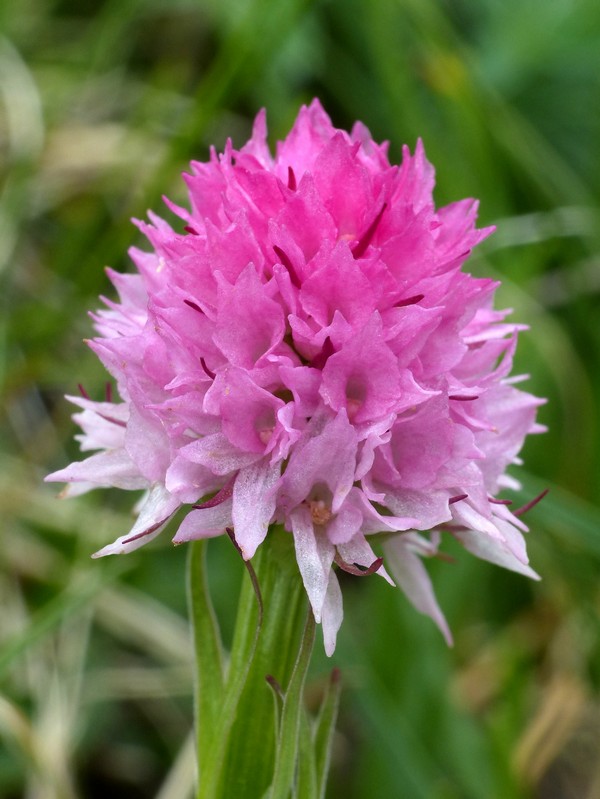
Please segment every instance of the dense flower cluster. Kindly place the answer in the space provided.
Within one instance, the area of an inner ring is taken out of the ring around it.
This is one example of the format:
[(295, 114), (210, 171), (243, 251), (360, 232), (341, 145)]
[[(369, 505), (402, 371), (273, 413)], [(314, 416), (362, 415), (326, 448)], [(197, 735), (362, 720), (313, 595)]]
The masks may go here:
[(137, 223), (152, 245), (152, 252), (130, 251), (139, 274), (108, 273), (120, 297), (93, 316), (99, 336), (88, 343), (117, 382), (121, 402), (75, 398), (82, 450), (99, 452), (48, 477), (69, 483), (69, 495), (104, 486), (147, 490), (132, 530), (96, 555), (129, 552), (155, 537), (180, 507), (206, 500), (188, 512), (173, 539), (176, 543), (219, 535), (232, 526), (245, 559), (251, 558), (275, 521), (293, 534), (299, 568), (317, 621), (322, 621), (326, 652), (332, 653), (342, 616), (342, 598), (333, 563), (352, 572), (375, 571), (392, 581), (369, 544), (369, 536), (382, 532), (385, 565), (416, 607), (436, 621), (448, 639), (449, 633), (421, 559), (436, 554), (442, 526), (477, 556), (530, 576), (520, 521), (495, 494), (514, 483), (504, 472), (536, 425), (537, 398), (516, 388), (508, 377), (519, 325), (504, 322), (507, 312), (492, 310), (495, 281), (475, 278), (460, 269), (472, 248), (491, 231), (474, 229), (477, 203), (468, 199), (436, 210), (431, 199), (435, 176), (419, 142), (413, 156), (405, 147), (401, 166), (390, 166), (386, 145), (377, 145), (359, 122), (350, 133), (334, 129), (318, 101), (302, 108), (290, 134), (272, 157), (267, 146), (265, 112), (258, 114), (251, 139), (240, 151), (228, 143), (222, 156), (212, 151), (209, 163), (193, 163), (187, 181), (191, 211), (166, 203), (184, 221), (179, 231), (151, 213), (151, 224)]

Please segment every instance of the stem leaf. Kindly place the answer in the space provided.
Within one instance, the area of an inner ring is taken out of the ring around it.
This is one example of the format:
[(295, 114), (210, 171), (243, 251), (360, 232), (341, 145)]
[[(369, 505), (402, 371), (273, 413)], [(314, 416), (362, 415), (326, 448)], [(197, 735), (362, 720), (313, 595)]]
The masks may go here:
[(315, 752), (313, 744), (312, 725), (306, 709), (303, 707), (301, 715), (298, 760), (298, 777), (296, 789), (293, 796), (299, 799), (319, 799), (318, 788)]
[(203, 753), (208, 751), (213, 733), (218, 720), (223, 701), (224, 683), (224, 659), (220, 631), (210, 596), (206, 571), (206, 557), (207, 541), (200, 540), (190, 543), (188, 559), (188, 593), (195, 660), (195, 713), (197, 728), (197, 742), (200, 772), (204, 770)]
[(315, 623), (312, 611), (308, 610), (304, 633), (301, 646), (291, 679), (286, 693), (282, 711), (281, 726), (276, 755), (275, 770), (270, 792), (269, 799), (289, 799), (295, 776), (300, 739), (301, 718), (304, 713), (303, 704), (303, 690), (314, 643), (315, 633)]
[(314, 744), (318, 791), (317, 795), (318, 799), (324, 799), (330, 762), (332, 740), (338, 711), (341, 688), (340, 674), (338, 669), (334, 669), (331, 675), (327, 692), (324, 697), (314, 731)]

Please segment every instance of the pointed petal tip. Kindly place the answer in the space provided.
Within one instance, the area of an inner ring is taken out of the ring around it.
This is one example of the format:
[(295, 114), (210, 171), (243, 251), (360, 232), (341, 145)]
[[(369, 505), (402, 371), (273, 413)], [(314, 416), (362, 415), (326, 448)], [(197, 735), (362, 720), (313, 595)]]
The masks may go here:
[(107, 545), (92, 554), (91, 557), (93, 559), (98, 559), (104, 557), (108, 555), (118, 554), (122, 554), (115, 551), (113, 543), (112, 545)]
[(251, 560), (254, 556), (258, 548), (259, 543), (250, 545), (240, 546), (240, 550), (243, 560), (247, 561)]
[[(67, 471), (68, 467), (55, 471), (44, 476), (43, 482), (47, 483), (60, 482), (67, 482), (66, 478), (64, 477), (64, 473)], [(67, 486), (62, 490), (66, 490)]]
[(540, 581), (542, 579), (540, 575), (534, 570), (529, 566), (527, 565), (521, 573), (525, 576), (536, 581)]
[(451, 632), (449, 627), (443, 618), (443, 624), (437, 621), (437, 625), (441, 632), (448, 647), (454, 647), (454, 640)]

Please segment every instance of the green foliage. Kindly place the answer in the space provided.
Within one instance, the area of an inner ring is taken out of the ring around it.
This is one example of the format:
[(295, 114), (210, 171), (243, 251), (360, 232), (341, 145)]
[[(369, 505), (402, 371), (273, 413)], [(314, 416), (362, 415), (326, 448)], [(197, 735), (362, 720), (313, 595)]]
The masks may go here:
[[(214, 612), (208, 579), (206, 555), (207, 541), (195, 542), (190, 546), (188, 590), (196, 675), (194, 691), (198, 772), (197, 799), (218, 799), (231, 796), (263, 797), (267, 799), (321, 799), (324, 795), (330, 760), (332, 733), (336, 718), (339, 695), (339, 677), (334, 672), (316, 721), (311, 722), (304, 704), (304, 690), (315, 638), (315, 624), (297, 567), (293, 542), (284, 530), (273, 527), (252, 561), (245, 564), (248, 572), (241, 589), (232, 646), (226, 661), (221, 642), (220, 626)], [(274, 715), (269, 689), (273, 692), (275, 703)]]
[[(300, 103), (318, 94), (340, 127), (362, 118), (378, 139), (390, 139), (392, 158), (420, 135), (437, 170), (439, 204), (472, 195), (481, 198), (481, 224), (498, 223), (498, 231), (472, 260), (471, 270), (503, 280), (501, 301), (533, 329), (521, 337), (516, 369), (531, 374), (530, 389), (550, 399), (539, 415), (550, 431), (526, 444), (523, 503), (548, 485), (550, 495), (529, 514), (531, 560), (544, 579), (537, 585), (483, 563), (450, 546), (455, 563), (432, 563), (434, 581), (456, 638), (449, 651), (434, 628), (379, 578), (344, 578), (345, 619), (333, 664), (322, 656), (320, 640), (305, 692), (312, 711), (317, 710), (332, 664), (342, 669), (344, 685), (327, 797), (404, 797), (408, 799), (591, 797), (598, 784), (597, 752), (586, 741), (598, 741), (600, 674), (598, 567), (600, 548), (598, 399), (600, 395), (599, 258), (600, 6), (596, 1), (438, 0), (126, 0), (4, 0), (0, 5), (0, 371), (2, 406), (0, 598), (0, 795), (6, 799), (94, 797), (180, 799), (192, 796), (195, 769), (192, 718), (192, 652), (185, 612), (185, 547), (173, 549), (166, 534), (145, 550), (103, 563), (89, 561), (89, 554), (129, 527), (132, 497), (96, 493), (63, 503), (41, 482), (44, 473), (76, 457), (69, 407), (61, 397), (82, 382), (92, 396), (101, 397), (106, 375), (80, 341), (91, 334), (86, 314), (110, 288), (102, 267), (127, 268), (126, 247), (141, 241), (128, 219), (161, 208), (161, 193), (184, 202), (179, 174), (190, 158), (205, 160), (210, 143), (244, 142), (256, 109), (267, 105), (272, 140), (285, 133)], [(209, 577), (227, 648), (232, 634), (242, 566), (227, 540), (209, 545)], [(320, 788), (323, 760), (305, 761), (309, 736), (329, 737), (327, 722), (314, 733), (298, 720), (302, 783)]]

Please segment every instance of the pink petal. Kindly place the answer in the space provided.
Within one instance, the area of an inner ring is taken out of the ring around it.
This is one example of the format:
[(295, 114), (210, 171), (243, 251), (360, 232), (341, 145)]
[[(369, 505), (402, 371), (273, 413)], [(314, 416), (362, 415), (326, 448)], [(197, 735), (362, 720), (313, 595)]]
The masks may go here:
[(333, 545), (322, 535), (316, 535), (307, 508), (301, 507), (293, 511), (291, 519), (297, 561), (315, 618), (318, 624), (321, 620), (323, 606), (328, 587), (330, 573), (335, 551)]
[(322, 484), (330, 489), (332, 496), (331, 510), (336, 514), (351, 489), (354, 481), (354, 475), (356, 451), (356, 434), (343, 412), (332, 419), (313, 417), (312, 426), (308, 428), (302, 440), (297, 444), (283, 473), (280, 492), (281, 505), (286, 510), (290, 510), (307, 498), (315, 485)]
[(420, 558), (412, 552), (402, 541), (402, 537), (398, 536), (384, 543), (383, 547), (388, 565), (393, 576), (397, 583), (417, 610), (431, 618), (439, 628), (448, 644), (452, 645), (452, 637), (446, 621), (437, 603), (430, 578)]
[(270, 153), (267, 142), (266, 112), (264, 108), (255, 117), (252, 133), (252, 137), (240, 152), (245, 154), (246, 153), (253, 155), (263, 167), (267, 168), (271, 167), (273, 160)]
[[(377, 557), (365, 537), (362, 533), (358, 533), (349, 541), (338, 545), (337, 549), (342, 558), (346, 563), (355, 564), (367, 568), (375, 561)], [(383, 577), (391, 586), (395, 585), (383, 565), (375, 572)]]
[(407, 516), (385, 515), (380, 514), (368, 499), (365, 492), (353, 487), (345, 504), (351, 503), (360, 509), (362, 517), (361, 529), (363, 533), (369, 534), (374, 533), (392, 531), (404, 531), (415, 528), (419, 523), (419, 518)]
[(206, 397), (205, 406), (209, 412), (221, 416), (223, 432), (234, 446), (246, 452), (264, 453), (277, 425), (277, 411), (284, 406), (284, 402), (257, 385), (246, 371), (235, 367), (231, 367), (218, 375)]
[[(349, 240), (358, 239), (369, 221), (369, 216), (372, 212), (373, 194), (372, 182), (368, 172), (357, 157), (358, 149), (349, 144), (347, 133), (336, 132), (318, 155), (314, 168), (315, 183), (318, 191), (327, 209), (336, 223), (339, 237)], [(340, 191), (340, 185), (344, 185), (344, 191)]]
[(261, 453), (243, 452), (237, 448), (221, 433), (216, 433), (192, 442), (178, 450), (181, 457), (195, 463), (203, 465), (214, 474), (225, 476), (253, 463), (261, 458)]
[(323, 379), (320, 393), (326, 403), (336, 411), (345, 408), (351, 421), (356, 424), (384, 416), (396, 407), (400, 396), (399, 373), (395, 357), (383, 340), (380, 316), (376, 311), (365, 327), (355, 336), (344, 344), (341, 349), (329, 358), (323, 370)]
[(148, 411), (140, 413), (135, 405), (130, 404), (130, 414), (125, 437), (125, 448), (141, 474), (150, 482), (164, 482), (165, 473), (169, 466), (171, 450), (169, 438), (163, 426), (154, 414)]
[(129, 533), (120, 537), (113, 543), (104, 547), (92, 555), (93, 559), (113, 554), (123, 554), (136, 550), (154, 538), (161, 532), (180, 505), (177, 499), (169, 494), (163, 486), (155, 485), (150, 490), (141, 507), (138, 518)]
[(514, 542), (515, 534), (520, 535), (514, 527), (514, 532), (512, 536), (511, 546), (506, 539), (492, 538), (484, 532), (476, 530), (464, 530), (453, 532), (454, 537), (462, 543), (467, 550), (478, 557), (500, 566), (537, 580), (539, 576), (527, 563), (515, 556), (514, 551)]
[(335, 311), (339, 311), (347, 322), (359, 329), (366, 323), (372, 312), (374, 304), (370, 284), (353, 257), (346, 242), (339, 242), (334, 248), (324, 243), (318, 253), (310, 263), (311, 274), (304, 282), (300, 291), (300, 302), (305, 313), (314, 319), (322, 327), (330, 326)]
[(337, 513), (327, 526), (327, 535), (330, 541), (334, 544), (340, 544), (348, 542), (360, 530), (363, 519), (363, 515), (359, 509), (345, 502)]
[(501, 539), (501, 534), (491, 517), (491, 513), (489, 509), (489, 505), (485, 508), (486, 514), (482, 513), (480, 509), (474, 507), (469, 500), (465, 500), (452, 505), (452, 515), (454, 520), (468, 528), (474, 529), (486, 534), (490, 538)]
[(291, 130), (284, 141), (277, 144), (277, 161), (285, 166), (292, 165), (299, 181), (305, 171), (312, 169), (314, 161), (324, 146), (331, 138), (335, 132), (330, 120), (319, 101), (315, 99), (309, 106), (302, 106)]
[(51, 473), (44, 479), (48, 482), (82, 482), (91, 483), (98, 487), (115, 487), (130, 490), (146, 488), (148, 484), (128, 455), (123, 449), (104, 451), (91, 456), (83, 461), (74, 463), (61, 470)]
[(343, 608), (342, 595), (337, 578), (333, 570), (330, 570), (326, 593), (322, 611), (322, 626), (325, 652), (328, 657), (332, 656), (335, 650), (337, 634), (343, 619)]
[(185, 518), (179, 527), (172, 543), (178, 544), (194, 540), (215, 537), (224, 533), (225, 528), (232, 525), (232, 500), (229, 499), (213, 507), (189, 511)]
[(398, 420), (392, 431), (392, 437), (388, 446), (393, 458), (393, 465), (397, 474), (395, 478), (390, 474), (390, 481), (399, 487), (411, 489), (422, 489), (432, 485), (442, 467), (446, 464), (452, 453), (454, 426), (448, 415), (444, 401), (433, 398), (423, 405), (412, 415)]
[(172, 461), (167, 471), (165, 479), (165, 486), (170, 493), (178, 497), (181, 502), (186, 504), (195, 502), (201, 497), (216, 490), (221, 486), (222, 478), (218, 477), (205, 466), (191, 461), (181, 456), (175, 456)]
[(125, 422), (120, 421), (116, 416), (108, 417), (113, 409), (109, 403), (97, 403), (103, 408), (110, 406), (103, 411), (99, 409), (87, 409), (80, 413), (73, 414), (73, 419), (83, 431), (83, 435), (77, 435), (76, 438), (80, 443), (81, 452), (100, 449), (123, 449), (125, 437)]
[(268, 297), (253, 265), (249, 264), (240, 276), (233, 287), (225, 284), (221, 285), (216, 331), (213, 339), (230, 363), (250, 370), (282, 341), (284, 333), (283, 313), (280, 305)]

